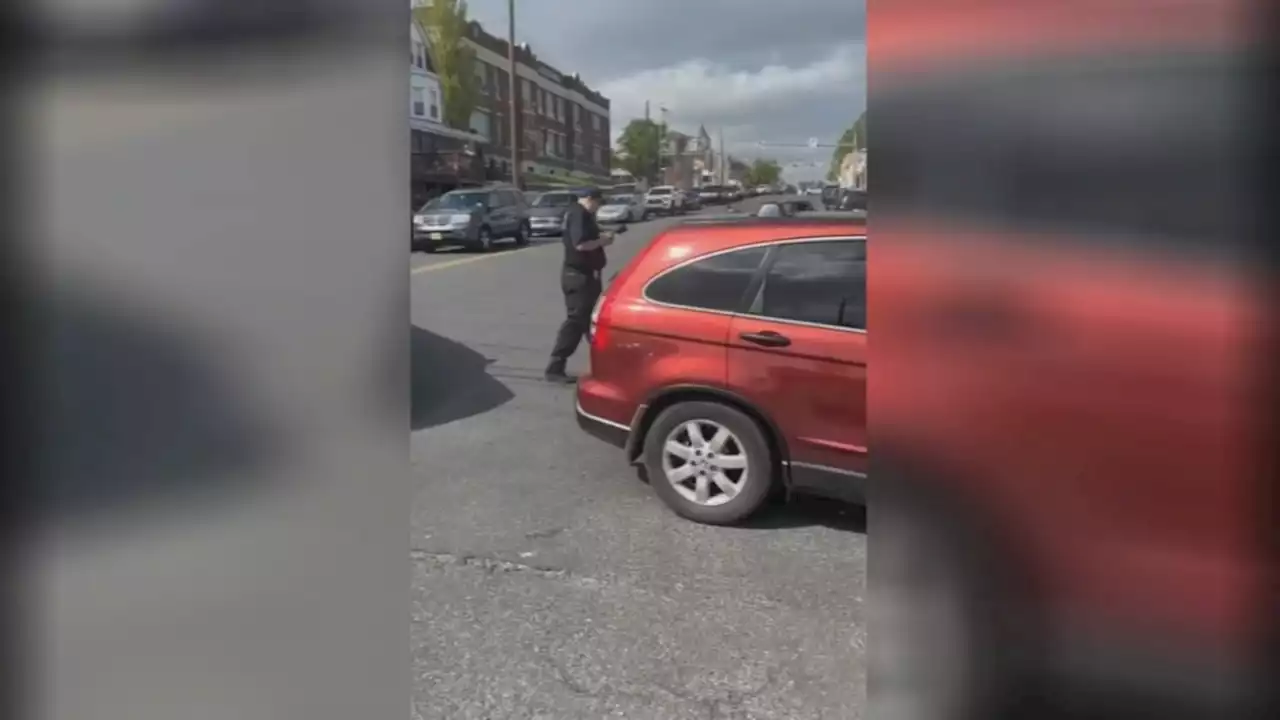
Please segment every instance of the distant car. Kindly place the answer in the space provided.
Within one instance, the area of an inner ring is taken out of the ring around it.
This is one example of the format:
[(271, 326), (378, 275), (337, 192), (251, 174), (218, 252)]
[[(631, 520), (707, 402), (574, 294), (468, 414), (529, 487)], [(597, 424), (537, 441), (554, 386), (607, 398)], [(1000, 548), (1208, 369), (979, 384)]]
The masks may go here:
[(705, 185), (697, 190), (698, 197), (702, 205), (710, 205), (722, 203), (727, 200), (726, 195), (726, 189), (718, 185)]
[(646, 195), (645, 205), (651, 212), (660, 214), (673, 215), (677, 214), (683, 210), (683, 204), (681, 195), (672, 185), (652, 187)]
[(569, 208), (578, 201), (578, 195), (572, 192), (562, 191), (543, 192), (530, 204), (529, 213), (530, 233), (536, 237), (559, 235), (563, 232), (564, 218)]
[(685, 211), (693, 211), (700, 210), (703, 204), (697, 190), (680, 190)]
[(839, 205), (843, 190), (837, 185), (829, 185), (821, 188), (821, 196), (823, 205), (827, 209), (836, 209)]
[(597, 213), (597, 220), (604, 224), (622, 224), (632, 222), (638, 222), (649, 219), (651, 212), (645, 207), (644, 196), (633, 193), (618, 193), (607, 196)]
[(518, 247), (527, 244), (530, 236), (528, 206), (522, 193), (512, 185), (495, 185), (490, 187), (461, 189), (448, 192), (426, 203), (413, 217), (412, 250), (421, 250), (429, 253), (448, 245), (462, 246), (470, 250), (484, 252), (492, 250), (497, 239), (511, 239)]
[(806, 188), (804, 192), (805, 195), (822, 195), (823, 189), (819, 186), (811, 186)]
[(844, 189), (841, 194), (836, 209), (843, 211), (860, 211), (865, 212), (867, 209), (867, 194), (865, 190), (848, 189)]
[(770, 185), (757, 185), (754, 191), (757, 196), (762, 195), (772, 194), (773, 189)]

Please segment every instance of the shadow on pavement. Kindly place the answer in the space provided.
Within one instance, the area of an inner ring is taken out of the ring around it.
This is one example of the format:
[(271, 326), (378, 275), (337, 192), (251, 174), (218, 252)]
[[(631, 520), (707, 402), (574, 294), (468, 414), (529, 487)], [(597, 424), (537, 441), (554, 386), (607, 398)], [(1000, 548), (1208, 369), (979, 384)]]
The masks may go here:
[(477, 415), (501, 406), (515, 396), (508, 388), (488, 372), (493, 361), (467, 346), (416, 326), (412, 326), (410, 347), (411, 429), (417, 431)]
[[(745, 529), (768, 530), (822, 526), (841, 531), (865, 534), (867, 530), (866, 507), (831, 499), (807, 495), (794, 495), (787, 501), (779, 492), (756, 515), (736, 526)], [(640, 483), (649, 484), (650, 480), (643, 464), (634, 468)]]
[(866, 507), (815, 497), (798, 495), (786, 502), (778, 501), (765, 508), (756, 516), (743, 523), (744, 528), (765, 530), (821, 526), (841, 531), (865, 534), (867, 530), (867, 520)]
[(282, 456), (281, 436), (272, 432), (236, 382), (233, 369), (219, 365), (221, 342), (187, 320), (117, 297), (108, 289), (89, 290), (87, 284), (53, 293), (37, 319), (44, 332), (36, 360), (39, 383), (29, 392), (39, 477), (37, 496), (40, 519), (74, 530), (77, 525), (136, 518), (164, 520), (174, 511), (194, 508), (210, 510), (216, 501), (244, 500), (256, 471)]

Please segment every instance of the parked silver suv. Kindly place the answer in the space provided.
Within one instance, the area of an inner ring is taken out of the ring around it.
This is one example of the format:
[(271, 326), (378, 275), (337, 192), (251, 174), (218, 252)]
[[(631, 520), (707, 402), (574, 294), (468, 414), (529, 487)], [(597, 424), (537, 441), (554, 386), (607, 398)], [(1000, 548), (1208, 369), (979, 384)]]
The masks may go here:
[(451, 191), (428, 202), (415, 213), (412, 250), (431, 253), (444, 246), (461, 246), (473, 251), (486, 252), (492, 250), (495, 242), (501, 239), (512, 239), (517, 246), (527, 245), (530, 236), (528, 204), (523, 193), (512, 185), (495, 185), (477, 188), (464, 188)]

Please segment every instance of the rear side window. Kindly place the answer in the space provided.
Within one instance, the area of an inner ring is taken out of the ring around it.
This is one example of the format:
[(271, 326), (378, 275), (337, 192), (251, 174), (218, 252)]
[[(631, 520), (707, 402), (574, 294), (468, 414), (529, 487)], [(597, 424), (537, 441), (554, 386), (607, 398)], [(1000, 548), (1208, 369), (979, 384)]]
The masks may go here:
[(753, 314), (776, 319), (845, 327), (866, 330), (866, 241), (849, 239), (829, 241), (796, 243), (780, 245), (767, 274), (760, 294), (751, 310)]
[(691, 308), (730, 312), (738, 311), (742, 306), (745, 294), (767, 254), (767, 248), (755, 247), (718, 254), (678, 267), (656, 278), (646, 287), (645, 296), (652, 301)]

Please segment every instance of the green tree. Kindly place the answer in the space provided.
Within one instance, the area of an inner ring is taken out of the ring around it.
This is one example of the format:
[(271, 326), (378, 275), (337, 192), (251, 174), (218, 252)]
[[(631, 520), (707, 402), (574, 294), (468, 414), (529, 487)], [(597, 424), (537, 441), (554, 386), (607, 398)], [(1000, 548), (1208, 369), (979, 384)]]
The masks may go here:
[(475, 52), (467, 43), (470, 22), (466, 0), (431, 0), (423, 5), (414, 9), (413, 14), (426, 31), (429, 55), (441, 85), (443, 122), (454, 129), (471, 130), (471, 118), (480, 97), (480, 83), (475, 71), (476, 65)]
[(622, 156), (617, 164), (638, 179), (643, 178), (652, 180), (659, 163), (663, 129), (658, 123), (643, 119), (633, 119), (623, 129), (618, 142), (618, 149)]
[(838, 179), (840, 167), (847, 155), (855, 149), (866, 152), (867, 146), (866, 112), (864, 110), (853, 124), (846, 129), (838, 141), (839, 146), (833, 152), (831, 162), (827, 176), (828, 180), (833, 182)]
[(769, 185), (774, 185), (781, 179), (782, 168), (775, 160), (760, 158), (754, 161), (745, 175), (744, 184), (748, 186)]

